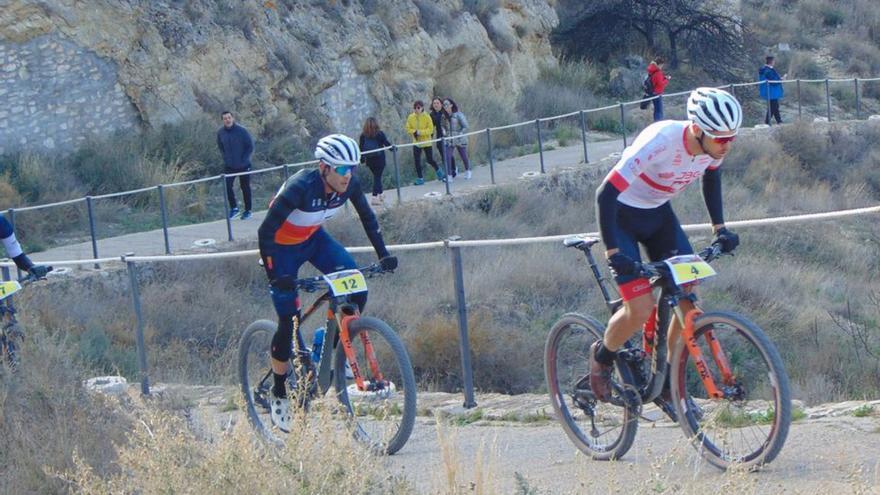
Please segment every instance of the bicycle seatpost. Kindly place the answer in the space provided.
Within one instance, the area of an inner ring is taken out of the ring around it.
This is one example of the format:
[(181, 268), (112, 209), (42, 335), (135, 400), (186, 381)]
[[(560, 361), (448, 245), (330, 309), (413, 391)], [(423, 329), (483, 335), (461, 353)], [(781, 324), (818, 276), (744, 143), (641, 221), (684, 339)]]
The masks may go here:
[(611, 307), (612, 306), (610, 294), (606, 286), (606, 282), (602, 274), (598, 268), (596, 261), (592, 253), (591, 249), (588, 247), (583, 250), (593, 275), (597, 281), (604, 300), (607, 306)]

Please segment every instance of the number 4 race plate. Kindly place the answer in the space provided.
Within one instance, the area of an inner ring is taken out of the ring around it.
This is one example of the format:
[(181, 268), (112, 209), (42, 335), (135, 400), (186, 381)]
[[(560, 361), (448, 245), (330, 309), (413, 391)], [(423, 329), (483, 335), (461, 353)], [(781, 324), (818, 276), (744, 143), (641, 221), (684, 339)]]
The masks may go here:
[(716, 273), (712, 267), (697, 255), (687, 255), (675, 256), (664, 261), (670, 267), (674, 282), (679, 286), (714, 276)]
[(358, 270), (352, 269), (332, 273), (324, 275), (324, 279), (328, 284), (332, 293), (335, 297), (367, 291), (367, 286), (364, 275)]

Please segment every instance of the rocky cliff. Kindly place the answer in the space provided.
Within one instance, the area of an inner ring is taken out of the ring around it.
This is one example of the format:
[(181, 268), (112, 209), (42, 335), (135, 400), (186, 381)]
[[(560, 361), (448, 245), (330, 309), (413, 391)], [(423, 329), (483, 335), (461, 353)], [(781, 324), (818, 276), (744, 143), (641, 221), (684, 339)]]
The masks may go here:
[(548, 35), (558, 22), (552, 0), (352, 0), (348, 1), (244, 0), (51, 0), (0, 0), (0, 131), (0, 153), (19, 148), (70, 149), (89, 135), (208, 117), (219, 123), (219, 111), (227, 109), (237, 112), (239, 120), (257, 131), (280, 124), (306, 138), (332, 129), (356, 135), (364, 118), (375, 114), (386, 127), (397, 128), (415, 99), (429, 99), (435, 88), (470, 88), (513, 100), (523, 85), (535, 79), (542, 64), (554, 64)]

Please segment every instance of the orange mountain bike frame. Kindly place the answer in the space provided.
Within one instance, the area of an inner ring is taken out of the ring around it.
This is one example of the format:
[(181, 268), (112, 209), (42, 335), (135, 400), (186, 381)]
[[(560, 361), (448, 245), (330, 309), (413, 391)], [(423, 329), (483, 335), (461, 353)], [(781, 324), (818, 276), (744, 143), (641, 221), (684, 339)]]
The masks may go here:
[[(349, 325), (361, 316), (357, 314), (345, 316), (340, 319), (337, 316), (337, 321), (339, 322), (340, 338), (346, 358), (351, 368), (356, 385), (359, 391), (366, 391), (366, 384), (360, 371), (350, 337)], [(375, 381), (382, 384), (384, 381), (373, 347), (367, 332), (361, 332), (359, 335), (363, 344), (366, 357)], [(331, 311), (329, 317), (334, 317)]]
[[(701, 310), (694, 308), (685, 315), (682, 335), (689, 354), (693, 360), (700, 378), (710, 397), (718, 399), (723, 398), (724, 394), (717, 386), (707, 365), (702, 351), (696, 342), (694, 320), (704, 313)], [(719, 342), (714, 336), (712, 330), (707, 330), (704, 335), (708, 343), (712, 356), (719, 369), (723, 383), (727, 385), (733, 384), (735, 379), (730, 366), (729, 361)]]

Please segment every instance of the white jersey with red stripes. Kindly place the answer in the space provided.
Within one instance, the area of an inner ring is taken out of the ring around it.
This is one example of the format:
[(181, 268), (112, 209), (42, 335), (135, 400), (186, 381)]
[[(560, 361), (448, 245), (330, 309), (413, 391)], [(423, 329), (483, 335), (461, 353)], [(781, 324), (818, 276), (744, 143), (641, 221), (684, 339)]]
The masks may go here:
[(623, 151), (621, 158), (605, 179), (621, 192), (617, 199), (624, 204), (636, 208), (649, 209), (659, 207), (674, 197), (690, 183), (700, 178), (707, 169), (716, 169), (721, 165), (722, 159), (715, 159), (707, 154), (691, 155), (686, 149), (686, 132), (691, 121), (661, 121), (652, 124), (642, 131), (633, 143)]

